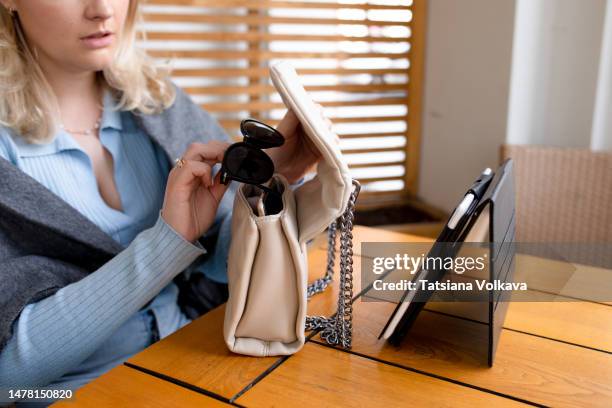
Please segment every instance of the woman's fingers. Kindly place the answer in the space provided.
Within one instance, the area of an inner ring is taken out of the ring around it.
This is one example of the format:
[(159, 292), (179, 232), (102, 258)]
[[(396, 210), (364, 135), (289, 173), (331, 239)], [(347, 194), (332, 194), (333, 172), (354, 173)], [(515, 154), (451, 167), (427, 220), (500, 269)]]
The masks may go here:
[(213, 140), (207, 143), (192, 143), (188, 148), (183, 156), (184, 159), (189, 160), (204, 162), (212, 166), (217, 163), (221, 163), (225, 152), (230, 145), (230, 143)]
[(285, 115), (276, 128), (277, 131), (286, 138), (294, 134), (299, 124), (299, 120), (293, 110), (288, 109)]
[(221, 181), (221, 172), (219, 171), (216, 175), (214, 179), (214, 183), (213, 186), (209, 189), (212, 195), (217, 202), (217, 204), (220, 202), (223, 196), (227, 190), (229, 186), (229, 182), (228, 184), (222, 184)]
[(175, 167), (172, 171), (174, 181), (178, 186), (191, 188), (195, 179), (200, 179), (203, 185), (207, 187), (211, 187), (213, 183), (212, 176), (212, 166), (206, 162), (184, 159), (184, 163), (182, 167)]
[(176, 166), (171, 170), (168, 179), (162, 210), (163, 218), (172, 228), (189, 241), (193, 241), (210, 227), (214, 220), (218, 205), (228, 187), (220, 183), (220, 173), (213, 182), (213, 166), (222, 161), (226, 150), (230, 144), (219, 141), (212, 141), (205, 144), (201, 143), (194, 143), (190, 145), (179, 162), (180, 167)]

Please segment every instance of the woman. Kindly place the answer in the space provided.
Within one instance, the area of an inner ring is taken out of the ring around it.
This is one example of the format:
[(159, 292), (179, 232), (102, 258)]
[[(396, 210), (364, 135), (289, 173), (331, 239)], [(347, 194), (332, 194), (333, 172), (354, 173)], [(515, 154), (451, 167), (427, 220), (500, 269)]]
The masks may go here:
[[(232, 196), (213, 174), (213, 166), (221, 161), (229, 139), (209, 114), (199, 109), (134, 47), (138, 0), (0, 0), (0, 187), (0, 389), (41, 387), (63, 389), (79, 387), (190, 321), (178, 305), (179, 296), (193, 300), (193, 294), (183, 295), (172, 280), (187, 269), (193, 282), (198, 282), (200, 301), (190, 305), (201, 312), (203, 303), (218, 304), (223, 298)], [(277, 170), (295, 184), (320, 158), (302, 136), (296, 117), (289, 111), (277, 128), (287, 138), (284, 146), (271, 152)], [(171, 159), (182, 157), (171, 169)]]

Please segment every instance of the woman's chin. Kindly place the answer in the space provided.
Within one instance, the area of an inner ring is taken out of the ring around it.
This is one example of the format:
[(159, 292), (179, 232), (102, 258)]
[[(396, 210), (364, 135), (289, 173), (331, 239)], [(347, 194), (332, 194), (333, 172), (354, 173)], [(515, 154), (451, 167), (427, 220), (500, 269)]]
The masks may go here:
[(101, 71), (107, 68), (111, 65), (113, 60), (112, 56), (98, 55), (90, 56), (79, 61), (76, 65), (80, 71)]

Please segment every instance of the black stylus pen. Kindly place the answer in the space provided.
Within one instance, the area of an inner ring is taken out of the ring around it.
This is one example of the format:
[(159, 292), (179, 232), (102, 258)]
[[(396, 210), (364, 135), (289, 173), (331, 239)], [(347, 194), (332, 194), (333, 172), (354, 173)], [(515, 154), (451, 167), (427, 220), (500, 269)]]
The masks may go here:
[(478, 203), (486, 191), (493, 177), (494, 173), (490, 168), (486, 168), (467, 191), (464, 197), (453, 213), (444, 229), (442, 233), (440, 242), (454, 242), (466, 219), (469, 218), (475, 209)]

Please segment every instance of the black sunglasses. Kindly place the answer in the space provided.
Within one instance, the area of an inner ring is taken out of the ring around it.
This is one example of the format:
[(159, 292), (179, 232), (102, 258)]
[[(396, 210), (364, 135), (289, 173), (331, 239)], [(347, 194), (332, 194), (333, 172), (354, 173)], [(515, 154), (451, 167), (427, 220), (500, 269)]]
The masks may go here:
[(231, 145), (226, 151), (222, 162), (221, 171), (221, 183), (226, 184), (233, 180), (247, 184), (254, 185), (268, 193), (279, 196), (278, 192), (262, 185), (271, 179), (274, 173), (274, 164), (272, 159), (262, 150), (281, 146), (284, 142), (284, 137), (274, 128), (254, 119), (246, 119), (241, 121), (240, 128), (241, 132), (244, 137), (243, 141)]

